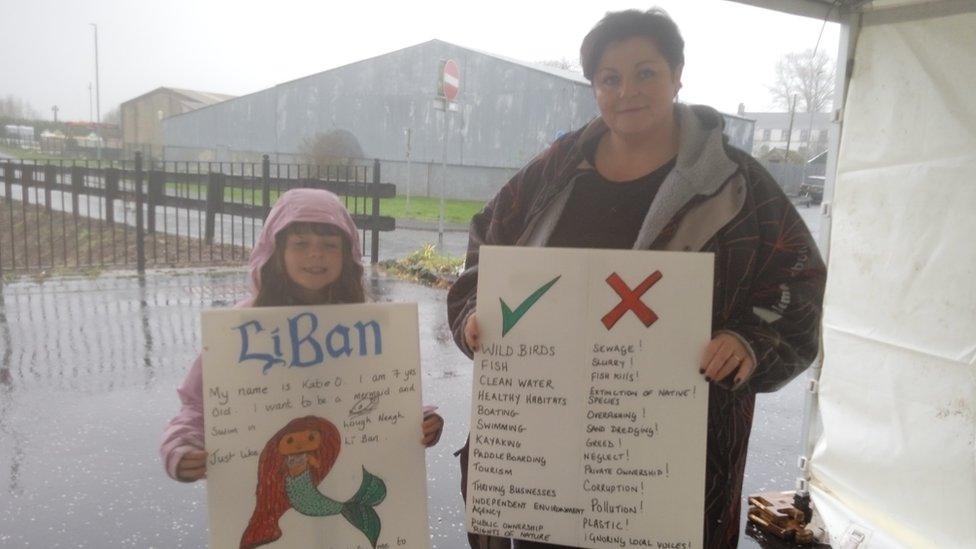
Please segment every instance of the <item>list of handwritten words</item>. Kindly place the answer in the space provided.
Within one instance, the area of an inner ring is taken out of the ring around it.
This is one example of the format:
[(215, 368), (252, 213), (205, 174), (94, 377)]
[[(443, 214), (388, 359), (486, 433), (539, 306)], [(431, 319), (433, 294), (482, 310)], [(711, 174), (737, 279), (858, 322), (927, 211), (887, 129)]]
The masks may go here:
[[(706, 313), (690, 320), (690, 330), (676, 320), (667, 301), (653, 306), (662, 319), (651, 329), (637, 322), (622, 321), (612, 331), (592, 322), (565, 322), (574, 315), (598, 319), (606, 307), (583, 298), (575, 310), (564, 304), (581, 294), (569, 273), (536, 306), (541, 321), (532, 326), (527, 319), (505, 338), (489, 332), (474, 361), (467, 512), (468, 530), (480, 534), (583, 547), (652, 547), (662, 549), (688, 549), (701, 546), (704, 481), (705, 420), (708, 400), (707, 387), (697, 374), (697, 355), (707, 338), (707, 305), (700, 308)], [(553, 278), (547, 271), (534, 279), (543, 281)], [(479, 303), (491, 303), (493, 298), (479, 294)], [(479, 310), (479, 323), (493, 322)], [(563, 255), (540, 260), (557, 264)], [(548, 297), (554, 306), (547, 311), (543, 301)], [(521, 259), (507, 259), (507, 265), (520, 263)], [(516, 293), (502, 286), (500, 292)]]

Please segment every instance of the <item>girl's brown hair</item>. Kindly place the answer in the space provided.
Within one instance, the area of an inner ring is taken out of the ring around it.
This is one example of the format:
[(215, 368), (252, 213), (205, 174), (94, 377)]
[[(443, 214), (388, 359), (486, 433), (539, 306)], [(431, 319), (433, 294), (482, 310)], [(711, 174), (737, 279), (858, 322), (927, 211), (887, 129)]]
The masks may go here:
[(353, 260), (349, 237), (339, 228), (331, 224), (308, 222), (298, 222), (290, 224), (275, 235), (275, 252), (262, 267), (260, 273), (260, 289), (252, 306), (259, 307), (301, 305), (310, 305), (299, 298), (300, 292), (297, 286), (285, 272), (283, 255), (288, 236), (300, 234), (314, 234), (320, 236), (340, 236), (342, 240), (343, 262), (340, 278), (328, 287), (325, 301), (319, 304), (359, 303), (365, 302), (365, 292), (363, 284), (363, 267)]

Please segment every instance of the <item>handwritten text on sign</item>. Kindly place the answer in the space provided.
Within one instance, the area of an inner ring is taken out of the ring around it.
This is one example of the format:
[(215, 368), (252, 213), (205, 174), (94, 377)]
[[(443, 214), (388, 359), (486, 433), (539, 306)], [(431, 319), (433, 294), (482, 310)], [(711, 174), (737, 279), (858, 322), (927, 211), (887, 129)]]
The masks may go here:
[(312, 546), (339, 548), (429, 547), (426, 507), (424, 452), (421, 442), (421, 388), (416, 306), (375, 304), (309, 307), (249, 308), (204, 312), (203, 319), (206, 448), (209, 453), (207, 473), (211, 547)]
[(701, 547), (708, 387), (698, 374), (698, 361), (710, 335), (713, 260), (710, 254), (589, 250), (482, 247), (479, 254), (478, 318), (483, 344), (475, 356), (467, 512), (468, 531), (579, 547), (645, 547), (687, 549)]

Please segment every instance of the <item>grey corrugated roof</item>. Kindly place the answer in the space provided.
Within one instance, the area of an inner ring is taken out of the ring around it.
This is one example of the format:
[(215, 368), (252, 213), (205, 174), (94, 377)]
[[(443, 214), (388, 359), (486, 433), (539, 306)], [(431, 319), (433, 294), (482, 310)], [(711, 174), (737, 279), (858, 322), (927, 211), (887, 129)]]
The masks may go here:
[(503, 61), (548, 74), (588, 86), (591, 83), (580, 73), (573, 71), (558, 68), (542, 64), (523, 61), (493, 53), (475, 49), (435, 39), (434, 41), (441, 42), (456, 47), (462, 48)]
[(231, 95), (168, 87), (163, 86), (154, 89), (131, 99), (122, 102), (123, 105), (136, 101), (156, 93), (165, 92), (175, 93), (186, 98), (189, 102), (183, 101), (184, 105), (191, 110), (220, 102), (237, 97)]
[[(437, 42), (462, 49), (534, 70), (538, 71), (582, 85), (590, 86), (590, 82), (584, 78), (582, 74), (540, 64), (522, 61), (491, 53), (473, 49), (437, 39), (432, 39), (427, 41), (402, 48), (328, 69), (278, 84), (269, 88), (265, 88), (239, 97), (244, 97), (265, 91), (281, 85), (288, 84), (334, 71), (342, 68), (364, 63), (402, 51), (419, 47), (430, 43)], [(185, 90), (173, 88), (165, 88), (184, 95)], [(238, 98), (234, 96), (223, 96), (223, 100)], [(182, 116), (190, 113), (182, 113), (173, 116)], [(210, 104), (199, 106), (202, 107), (209, 106)], [(216, 96), (221, 94), (209, 94)]]
[(208, 105), (220, 102), (229, 99), (236, 97), (231, 95), (194, 90), (166, 87), (161, 89), (168, 89), (185, 96), (190, 99), (196, 102), (204, 105)]

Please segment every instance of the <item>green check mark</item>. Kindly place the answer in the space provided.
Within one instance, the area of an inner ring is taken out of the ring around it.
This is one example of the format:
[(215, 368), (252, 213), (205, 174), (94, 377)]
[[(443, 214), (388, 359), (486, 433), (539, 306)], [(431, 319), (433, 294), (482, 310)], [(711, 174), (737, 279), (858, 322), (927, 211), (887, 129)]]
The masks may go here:
[(510, 309), (503, 299), (499, 298), (502, 310), (503, 330), (503, 338), (525, 314), (559, 279), (561, 274), (535, 291), (520, 304), (517, 307), (514, 311)]

